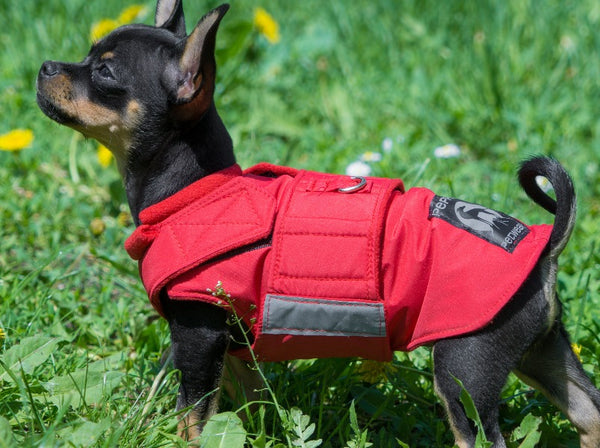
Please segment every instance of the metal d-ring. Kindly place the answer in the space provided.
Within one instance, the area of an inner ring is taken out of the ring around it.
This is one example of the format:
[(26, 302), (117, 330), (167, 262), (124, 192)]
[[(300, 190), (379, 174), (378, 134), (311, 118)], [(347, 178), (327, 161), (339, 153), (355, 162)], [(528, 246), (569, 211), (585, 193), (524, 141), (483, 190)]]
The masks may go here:
[(351, 186), (337, 189), (341, 193), (353, 193), (361, 190), (366, 186), (367, 182), (365, 178), (361, 176), (352, 176), (351, 179), (353, 180), (360, 181), (355, 185)]

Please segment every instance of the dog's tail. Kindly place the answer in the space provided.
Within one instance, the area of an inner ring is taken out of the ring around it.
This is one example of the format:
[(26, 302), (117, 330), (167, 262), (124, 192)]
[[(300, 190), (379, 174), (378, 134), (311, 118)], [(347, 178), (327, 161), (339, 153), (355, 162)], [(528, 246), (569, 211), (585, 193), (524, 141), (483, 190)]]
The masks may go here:
[[(567, 244), (575, 223), (576, 211), (576, 195), (571, 177), (560, 163), (552, 158), (540, 156), (527, 160), (522, 164), (518, 174), (521, 186), (530, 198), (549, 212), (555, 215), (555, 221), (547, 250), (552, 258), (558, 257)], [(537, 182), (538, 177), (546, 178), (554, 189), (556, 200), (544, 192)]]

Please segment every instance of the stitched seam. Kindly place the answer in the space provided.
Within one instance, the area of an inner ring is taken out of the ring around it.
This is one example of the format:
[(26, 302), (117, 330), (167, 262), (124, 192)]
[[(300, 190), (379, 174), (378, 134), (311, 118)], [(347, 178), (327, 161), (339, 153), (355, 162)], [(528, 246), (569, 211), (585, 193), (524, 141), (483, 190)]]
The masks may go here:
[[(215, 202), (219, 202), (225, 199), (235, 198), (239, 198), (241, 192), (244, 194), (247, 199), (248, 196), (245, 191), (242, 190), (237, 192), (231, 192), (230, 194), (222, 195), (210, 201), (205, 202), (203, 201), (199, 201), (186, 207), (185, 211), (180, 216), (176, 216), (178, 220), (186, 217), (196, 212), (197, 209), (203, 208), (209, 206)], [(258, 216), (255, 209), (253, 206), (253, 211), (256, 217)], [(256, 219), (253, 221), (248, 221), (248, 223), (255, 223)], [(246, 201), (247, 204), (251, 201)]]
[(286, 232), (281, 232), (282, 234), (296, 236), (316, 236), (337, 237), (341, 237), (348, 238), (346, 237), (360, 238), (369, 237), (368, 233), (347, 233), (325, 232), (321, 232), (299, 231), (284, 231)]
[[(240, 187), (238, 181), (235, 186), (231, 185), (225, 193), (221, 192), (218, 196), (210, 198), (203, 198), (197, 201), (195, 201), (183, 210), (164, 221), (166, 224), (176, 220), (179, 220), (193, 214), (197, 209), (206, 207), (216, 202), (218, 202), (224, 199), (235, 198), (239, 198), (240, 194), (244, 194), (247, 199), (248, 197), (248, 190), (252, 189), (259, 193), (263, 196), (267, 196), (264, 192), (250, 185), (245, 184)], [(249, 224), (254, 224), (257, 222), (259, 215), (252, 201), (245, 201), (251, 206), (255, 216), (256, 220), (247, 222)]]
[[(357, 276), (353, 277), (343, 276), (324, 276), (304, 275), (298, 274), (294, 275), (285, 273), (281, 268), (281, 263), (279, 259), (278, 268), (278, 272), (277, 279), (294, 279), (298, 280), (302, 279), (307, 280), (322, 281), (355, 282), (364, 282), (367, 284), (365, 276)], [(368, 236), (367, 234), (352, 234), (344, 233), (322, 232), (302, 232), (280, 232), (281, 235), (306, 236), (321, 236), (339, 238), (360, 238), (362, 239)], [(369, 289), (367, 285), (365, 288), (365, 297), (371, 297)], [(367, 260), (367, 265), (371, 264)], [(369, 269), (369, 266), (367, 266), (367, 273)]]
[(345, 222), (350, 221), (359, 223), (366, 222), (371, 222), (370, 218), (361, 219), (357, 219), (350, 217), (346, 217), (324, 216), (317, 216), (307, 217), (300, 214), (287, 215), (287, 219), (303, 220), (301, 221), (308, 220), (316, 220), (320, 221), (324, 220), (335, 221), (343, 221)]
[(217, 223), (195, 223), (191, 222), (187, 223), (175, 223), (169, 224), (170, 227), (181, 226), (181, 227), (186, 226), (197, 226), (212, 227), (226, 225), (241, 225), (252, 226), (257, 225), (257, 222), (239, 221), (224, 221)]
[(274, 284), (280, 277), (280, 270), (282, 254), (282, 243), (285, 232), (286, 214), (289, 209), (292, 202), (293, 194), (294, 190), (302, 179), (302, 172), (299, 172), (297, 176), (294, 179), (290, 189), (283, 197), (284, 205), (281, 210), (280, 213), (281, 218), (276, 218), (276, 222), (273, 228), (274, 235), (277, 237), (273, 239), (273, 249), (275, 249), (275, 257), (271, 273), (271, 283)]
[(334, 281), (361, 282), (365, 282), (365, 277), (341, 277), (343, 276), (320, 277), (308, 275), (295, 275), (287, 274), (280, 272), (279, 278), (292, 279), (299, 279), (321, 281)]
[(176, 234), (171, 226), (167, 226), (167, 230), (170, 232), (171, 236), (176, 243), (181, 255), (181, 256), (185, 256), (185, 251), (179, 239), (178, 239)]
[[(371, 337), (377, 337), (381, 338), (386, 337), (384, 333), (382, 336), (381, 326), (378, 335), (370, 332), (362, 332), (358, 331), (348, 332), (333, 330), (314, 329), (298, 328), (277, 327), (267, 328), (267, 333), (265, 334), (274, 334), (268, 332), (270, 330), (295, 331), (300, 331), (304, 333), (335, 333), (344, 336), (360, 335), (363, 334), (368, 335)], [(298, 336), (303, 336), (301, 335), (295, 335)]]
[[(255, 203), (256, 202), (247, 200), (246, 202), (249, 204), (255, 217), (256, 217), (256, 221), (255, 222), (260, 220), (260, 215), (258, 211), (255, 206)], [(247, 190), (243, 192), (248, 200), (250, 196), (248, 192)]]
[(347, 301), (343, 302), (333, 299), (318, 299), (296, 298), (280, 296), (276, 296), (269, 300), (269, 306), (274, 300), (291, 303), (310, 304), (316, 304), (332, 306), (342, 306), (359, 307), (380, 308), (383, 302), (381, 301), (373, 303), (367, 302), (353, 302)]
[[(367, 278), (365, 282), (366, 294), (367, 297), (371, 296), (371, 282), (376, 282), (373, 264), (373, 256), (378, 256), (375, 254), (374, 239), (374, 235), (377, 224), (374, 219), (371, 219), (370, 231), (367, 236), (368, 240)], [(379, 218), (378, 212), (381, 200), (382, 192), (375, 183), (373, 185), (373, 194), (376, 194), (376, 200), (371, 211), (371, 215), (375, 218)], [(375, 290), (375, 296), (377, 295), (376, 288)]]
[[(371, 258), (368, 262), (368, 271), (374, 288), (373, 295), (378, 298), (381, 293), (381, 268), (380, 263), (383, 251), (382, 244), (383, 232), (389, 211), (389, 206), (393, 192), (397, 186), (396, 180), (391, 180), (387, 179), (383, 182), (374, 182), (373, 187), (374, 192), (377, 196), (376, 203), (373, 212), (373, 216), (377, 219), (372, 219), (369, 235), (369, 252)], [(366, 282), (369, 288), (372, 285), (368, 282)]]
[[(177, 213), (173, 214), (167, 221), (172, 221), (181, 219), (186, 217), (195, 212), (195, 209), (205, 207), (215, 202), (219, 201), (223, 199), (229, 198), (234, 196), (234, 192), (232, 190), (231, 193), (224, 194), (222, 193), (216, 197), (202, 198), (199, 200), (194, 201), (186, 207), (181, 210)], [(229, 190), (232, 188), (230, 186)]]

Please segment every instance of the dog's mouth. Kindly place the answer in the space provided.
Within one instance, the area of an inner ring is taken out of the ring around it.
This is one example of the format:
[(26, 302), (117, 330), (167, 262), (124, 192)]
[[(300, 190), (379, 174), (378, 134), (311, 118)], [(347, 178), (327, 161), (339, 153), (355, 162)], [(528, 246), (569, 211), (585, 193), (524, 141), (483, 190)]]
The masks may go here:
[(38, 106), (39, 106), (43, 113), (53, 120), (60, 124), (70, 126), (77, 124), (75, 119), (74, 119), (61, 109), (51, 100), (46, 96), (38, 89), (36, 98)]

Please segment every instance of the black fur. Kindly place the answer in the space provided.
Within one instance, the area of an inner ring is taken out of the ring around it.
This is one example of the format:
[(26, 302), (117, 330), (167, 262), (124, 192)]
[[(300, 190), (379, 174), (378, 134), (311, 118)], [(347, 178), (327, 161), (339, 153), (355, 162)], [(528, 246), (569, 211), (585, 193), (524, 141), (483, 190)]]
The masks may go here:
[[(226, 4), (208, 13), (187, 37), (181, 0), (159, 0), (155, 27), (132, 25), (120, 28), (95, 44), (84, 61), (78, 64), (45, 62), (38, 76), (38, 104), (48, 116), (106, 144), (116, 154), (134, 219), (137, 224), (141, 210), (164, 199), (204, 176), (233, 165), (235, 161), (231, 139), (215, 108), (213, 100), (215, 76), (214, 46), (219, 22), (227, 10)], [(555, 291), (557, 258), (568, 241), (575, 219), (575, 195), (571, 180), (559, 162), (539, 156), (524, 163), (519, 172), (520, 184), (534, 201), (557, 216), (548, 247), (526, 282), (491, 324), (479, 332), (437, 342), (434, 347), (434, 373), (436, 389), (446, 407), (457, 445), (461, 447), (473, 446), (476, 433), (459, 400), (460, 389), (454, 378), (460, 379), (473, 398), (483, 422), (487, 437), (498, 447), (506, 446), (497, 421), (499, 394), (511, 370), (547, 395), (570, 419), (580, 432), (582, 447), (600, 447), (600, 394), (586, 375), (573, 351), (561, 321), (561, 306)], [(172, 300), (165, 296), (162, 305), (170, 326), (175, 367), (182, 372), (178, 408), (193, 406), (194, 410), (181, 420), (180, 431), (186, 439), (198, 436), (205, 421), (215, 409), (217, 389), (224, 374), (224, 386), (235, 394), (229, 374), (240, 377), (247, 386), (246, 396), (261, 385), (254, 372), (226, 354), (230, 338), (225, 312), (217, 307), (196, 302)], [(547, 177), (556, 191), (556, 201), (545, 194), (536, 183), (537, 176)]]

